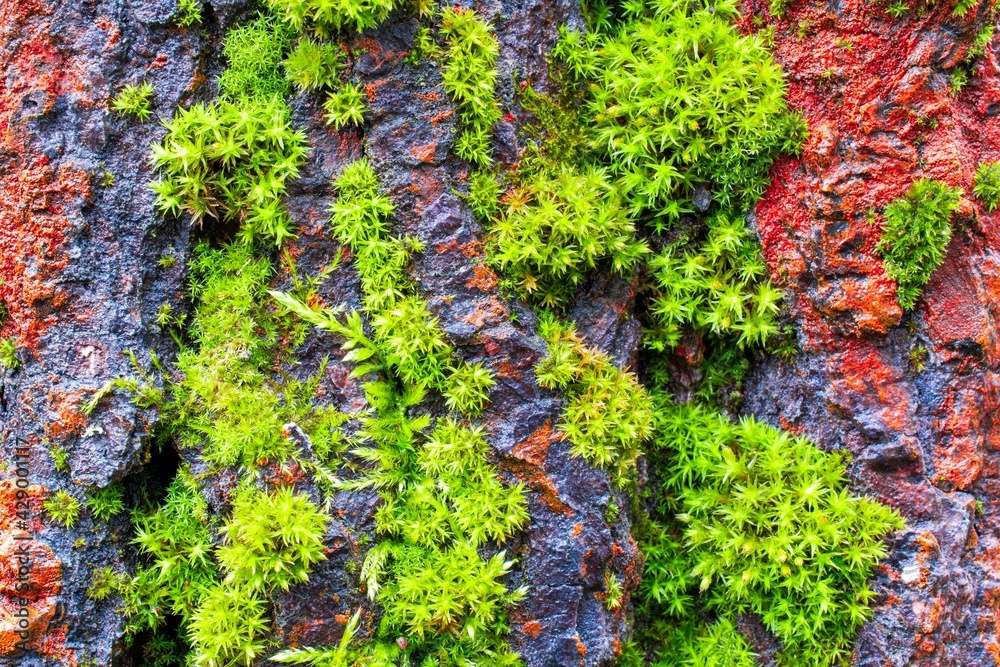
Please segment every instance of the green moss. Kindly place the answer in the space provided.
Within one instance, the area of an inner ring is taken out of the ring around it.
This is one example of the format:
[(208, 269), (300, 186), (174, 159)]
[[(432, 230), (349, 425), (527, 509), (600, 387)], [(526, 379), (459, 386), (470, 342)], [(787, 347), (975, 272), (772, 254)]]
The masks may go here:
[(283, 487), (272, 493), (265, 493), (251, 487), (245, 487), (236, 494), (231, 519), (227, 521), (223, 532), (226, 542), (218, 551), (218, 559), (227, 573), (226, 584), (238, 587), (246, 587), (258, 591), (273, 588), (288, 589), (292, 584), (307, 581), (309, 571), (314, 564), (325, 559), (323, 539), (328, 518), (307, 496), (294, 493), (290, 487)]
[(296, 176), (307, 149), (305, 136), (291, 128), (289, 109), (282, 98), (288, 91), (288, 83), (281, 71), (282, 58), (290, 38), (288, 30), (263, 14), (255, 21), (230, 31), (223, 48), (230, 64), (219, 78), (221, 100), (211, 104), (196, 104), (188, 109), (180, 109), (174, 118), (166, 123), (167, 134), (162, 142), (153, 146), (153, 164), (162, 177), (150, 185), (156, 195), (156, 207), (165, 214), (178, 215), (188, 212), (197, 223), (205, 217), (236, 219), (241, 221), (241, 237), (248, 242), (257, 239), (273, 241), (277, 246), (292, 235), (291, 221), (281, 202), (288, 180)]
[(296, 47), (283, 62), (287, 78), (302, 90), (311, 90), (334, 86), (339, 81), (338, 77), (345, 64), (344, 52), (338, 45), (318, 42), (304, 35), (298, 41)]
[(96, 601), (102, 601), (108, 598), (112, 595), (120, 592), (124, 586), (128, 586), (129, 576), (115, 572), (111, 567), (103, 567), (93, 571), (91, 579), (91, 583), (87, 590), (87, 596)]
[[(755, 612), (784, 645), (778, 664), (797, 667), (839, 665), (850, 659), (854, 635), (869, 615), (874, 593), (867, 583), (885, 552), (884, 535), (904, 526), (898, 514), (873, 500), (853, 496), (848, 492), (842, 456), (823, 453), (803, 437), (791, 436), (747, 417), (735, 425), (716, 412), (690, 405), (675, 405), (660, 395), (657, 405), (657, 435), (651, 455), (663, 485), (656, 491), (653, 520), (643, 545), (648, 572), (639, 594), (656, 644), (673, 628), (696, 621), (699, 609), (709, 610), (732, 621), (741, 614)], [(655, 665), (699, 665), (720, 649), (699, 644), (695, 653), (675, 663), (661, 658)], [(664, 653), (685, 654), (665, 642)], [(699, 634), (688, 629), (686, 643)]]
[(543, 387), (564, 389), (569, 401), (563, 412), (559, 429), (572, 444), (572, 452), (593, 464), (608, 468), (619, 482), (627, 481), (632, 475), (641, 444), (652, 434), (652, 407), (649, 397), (634, 374), (616, 369), (609, 357), (586, 346), (571, 325), (560, 323), (550, 315), (544, 313), (539, 320), (538, 333), (548, 344), (549, 355), (536, 366), (537, 381)]
[(190, 621), (189, 630), (193, 651), (191, 655), (195, 664), (211, 667), (224, 667), (232, 665), (251, 665), (266, 646), (263, 637), (270, 625), (266, 617), (266, 601), (258, 594), (249, 590), (220, 585), (215, 585), (208, 590)]
[(406, 271), (411, 253), (421, 249), (416, 239), (403, 239), (390, 236), (389, 219), (395, 210), (393, 204), (381, 191), (377, 176), (367, 161), (358, 161), (346, 167), (336, 182), (338, 198), (332, 209), (331, 223), (335, 236), (355, 253), (354, 265), (361, 279), (364, 308), (370, 316), (380, 360), (391, 367), (404, 385), (437, 389), (444, 394), (450, 407), (470, 414), (477, 414), (485, 406), (489, 390), (494, 384), (492, 373), (481, 366), (456, 359), (453, 348), (423, 300), (415, 295)]
[(620, 273), (632, 271), (648, 251), (646, 244), (635, 239), (635, 229), (613, 188), (601, 170), (591, 168), (581, 171), (564, 167), (553, 173), (539, 172), (530, 177), (525, 184), (508, 192), (506, 212), (496, 220), (489, 233), (491, 260), (508, 276), (508, 283), (518, 294), (546, 307), (560, 306), (573, 293), (573, 289), (603, 260), (608, 260), (613, 271)]
[(502, 191), (496, 176), (490, 170), (478, 170), (471, 173), (468, 178), (468, 189), (466, 197), (466, 203), (479, 220), (487, 222), (501, 210), (499, 202)]
[(976, 172), (975, 179), (975, 183), (973, 193), (985, 206), (989, 212), (993, 212), (1000, 203), (1000, 162), (987, 162), (979, 165)]
[(13, 370), (19, 367), (21, 363), (17, 355), (18, 348), (15, 339), (13, 337), (0, 339), (0, 368), (8, 370)]
[(953, 14), (956, 16), (964, 16), (971, 10), (980, 4), (981, 0), (957, 0), (953, 9)]
[(196, 222), (206, 217), (242, 219), (241, 238), (248, 241), (259, 239), (279, 244), (292, 236), (292, 223), (281, 202), (289, 179), (296, 177), (307, 149), (305, 136), (291, 128), (288, 108), (279, 98), (266, 101), (248, 100), (238, 103), (221, 102), (213, 105), (197, 104), (186, 110), (180, 110), (175, 118), (166, 124), (168, 132), (163, 142), (154, 146), (153, 162), (162, 178), (152, 184), (158, 208), (165, 213), (175, 215), (188, 212)]
[(50, 454), (53, 458), (54, 466), (57, 472), (69, 472), (69, 451), (62, 447), (57, 446), (50, 448)]
[(340, 130), (349, 125), (362, 125), (364, 121), (364, 114), (366, 110), (364, 99), (364, 92), (360, 86), (353, 84), (346, 84), (338, 89), (329, 93), (324, 105), (327, 125), (332, 125), (335, 129)]
[(767, 279), (767, 269), (760, 255), (759, 243), (748, 231), (742, 219), (722, 213), (709, 217), (707, 238), (701, 243), (676, 243), (668, 247), (650, 262), (650, 270), (655, 282), (650, 310), (651, 326), (645, 344), (653, 349), (664, 350), (677, 345), (686, 329), (690, 327), (715, 336), (736, 336), (740, 346), (763, 343), (779, 330), (776, 319), (782, 294)]
[(597, 75), (592, 110), (596, 117), (595, 140), (606, 149), (620, 190), (635, 214), (649, 212), (662, 227), (690, 208), (690, 192), (697, 183), (712, 183), (715, 200), (725, 208), (745, 208), (755, 201), (767, 186), (770, 163), (780, 154), (799, 150), (806, 126), (800, 116), (789, 112), (784, 100), (785, 86), (779, 66), (772, 59), (759, 35), (741, 35), (730, 23), (736, 7), (730, 2), (697, 3), (688, 1), (658, 0), (630, 6), (635, 19), (606, 41), (597, 52)]
[(371, 595), (376, 596), (387, 612), (379, 628), (379, 640), (390, 646), (400, 634), (411, 638), (405, 652), (416, 665), (423, 660), (451, 658), (446, 664), (462, 664), (462, 659), (477, 662), (490, 656), (499, 666), (520, 664), (506, 646), (505, 608), (523, 596), (523, 590), (508, 592), (503, 581), (512, 564), (502, 552), (484, 560), (475, 547), (488, 542), (501, 542), (525, 525), (528, 517), (524, 489), (520, 486), (504, 487), (493, 467), (485, 461), (488, 447), (481, 430), (464, 427), (452, 419), (439, 420), (431, 434), (423, 435), (430, 418), (404, 416), (405, 405), (420, 399), (391, 392), (378, 402), (379, 416), (366, 420), (365, 435), (375, 446), (360, 453), (378, 464), (365, 483), (382, 489), (383, 503), (376, 516), (376, 530), (387, 538), (370, 551), (360, 574)]
[(177, 415), (175, 428), (184, 445), (200, 445), (207, 461), (221, 465), (240, 463), (251, 466), (268, 459), (283, 460), (290, 451), (290, 444), (281, 434), (283, 420), (280, 388), (269, 382), (269, 363), (273, 357), (276, 323), (264, 306), (263, 297), (272, 271), (266, 261), (255, 259), (247, 246), (235, 245), (216, 250), (203, 246), (196, 248), (191, 261), (192, 291), (198, 302), (191, 330), (194, 345), (179, 352), (176, 363), (182, 379), (173, 387), (172, 409)]
[(769, 0), (769, 9), (772, 16), (779, 18), (783, 17), (786, 13), (791, 4), (792, 0)]
[(153, 511), (135, 515), (136, 534), (135, 541), (148, 564), (138, 569), (125, 595), (124, 609), (129, 618), (129, 627), (133, 633), (159, 627), (169, 615), (178, 615), (186, 624), (208, 589), (215, 584), (217, 577), (216, 568), (211, 558), (213, 548), (210, 517), (207, 504), (201, 496), (198, 483), (186, 468), (182, 468), (168, 489), (164, 502)]
[(944, 259), (946, 250), (952, 234), (951, 217), (959, 205), (962, 191), (934, 180), (922, 179), (915, 182), (905, 195), (889, 204), (885, 210), (882, 228), (883, 233), (877, 247), (884, 260), (887, 274), (898, 283), (897, 297), (900, 305), (904, 310), (912, 310), (931, 275)]
[(53, 522), (61, 525), (65, 528), (71, 528), (76, 522), (79, 517), (82, 504), (65, 490), (58, 490), (43, 502), (43, 507)]
[(230, 101), (237, 102), (244, 100), (268, 101), (276, 97), (283, 98), (289, 91), (288, 81), (282, 72), (282, 60), (291, 43), (292, 31), (269, 15), (262, 14), (254, 20), (230, 30), (224, 39), (223, 52), (228, 65), (218, 79), (221, 96)]
[(178, 10), (175, 19), (178, 25), (182, 27), (187, 27), (202, 21), (202, 3), (198, 0), (178, 0)]
[(132, 116), (140, 120), (146, 120), (151, 114), (151, 107), (154, 88), (151, 83), (144, 82), (139, 85), (126, 85), (112, 101), (109, 106), (114, 111), (123, 116)]
[(384, 21), (398, 4), (397, 0), (266, 0), (267, 5), (273, 9), (281, 18), (298, 31), (310, 30), (322, 36), (342, 31), (361, 31), (375, 27)]
[(93, 516), (98, 519), (106, 521), (119, 514), (125, 510), (123, 489), (119, 484), (115, 484), (98, 490), (89, 495), (87, 502), (88, 508)]
[(471, 10), (458, 7), (449, 7), (442, 10), (440, 30), (445, 41), (444, 62), (442, 69), (443, 86), (458, 108), (459, 132), (454, 148), (456, 155), (477, 166), (492, 166), (491, 152), (493, 127), (501, 117), (500, 107), (495, 98), (496, 66), (499, 50), (497, 42), (489, 27)]

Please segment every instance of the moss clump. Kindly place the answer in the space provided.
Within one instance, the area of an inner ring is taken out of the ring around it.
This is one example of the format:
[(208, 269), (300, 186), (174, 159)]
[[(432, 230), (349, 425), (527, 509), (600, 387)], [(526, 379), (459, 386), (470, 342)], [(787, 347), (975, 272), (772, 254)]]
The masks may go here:
[(397, 0), (266, 0), (267, 5), (286, 22), (298, 31), (310, 30), (321, 36), (343, 31), (361, 31), (375, 27), (384, 21), (398, 4)]
[(0, 340), (0, 368), (8, 370), (13, 370), (19, 367), (21, 362), (17, 355), (18, 348), (14, 338), (4, 338)]
[[(646, 631), (653, 643), (672, 635), (672, 628), (698, 623), (698, 609), (705, 609), (731, 621), (743, 613), (756, 613), (783, 644), (778, 664), (790, 667), (839, 665), (848, 662), (855, 633), (871, 613), (870, 605), (875, 595), (867, 583), (885, 552), (884, 535), (904, 526), (899, 514), (873, 500), (849, 494), (842, 456), (822, 452), (803, 437), (791, 436), (747, 417), (735, 425), (718, 413), (693, 405), (675, 405), (660, 395), (657, 404), (657, 435), (651, 455), (663, 485), (656, 489), (653, 519), (644, 547), (649, 574), (641, 587), (641, 610), (649, 621)], [(681, 641), (695, 646), (694, 654), (722, 648), (699, 644), (713, 633), (686, 629)], [(661, 657), (654, 665), (700, 665), (695, 656), (676, 663)], [(665, 652), (685, 655), (685, 650), (664, 643)]]
[(360, 86), (352, 84), (346, 84), (338, 89), (329, 93), (324, 105), (327, 125), (332, 125), (335, 129), (340, 130), (349, 125), (362, 125), (364, 121), (365, 106), (364, 99), (364, 93)]
[(450, 408), (469, 414), (477, 414), (488, 402), (488, 393), (494, 383), (492, 374), (482, 366), (455, 359), (454, 350), (421, 298), (415, 295), (406, 273), (410, 254), (420, 249), (419, 241), (391, 236), (388, 221), (395, 207), (381, 191), (377, 176), (367, 161), (358, 161), (348, 166), (337, 179), (338, 198), (332, 209), (331, 223), (336, 237), (355, 253), (354, 265), (361, 279), (365, 310), (371, 317), (374, 336), (382, 361), (392, 368), (404, 385), (437, 389), (444, 395)]
[(154, 511), (138, 517), (136, 542), (149, 563), (139, 569), (133, 579), (118, 586), (124, 597), (130, 633), (163, 630), (168, 614), (179, 616), (182, 632), (190, 639), (191, 663), (206, 666), (250, 665), (265, 646), (263, 637), (268, 627), (266, 593), (306, 579), (311, 565), (323, 558), (323, 538), (327, 518), (308, 498), (283, 487), (268, 493), (245, 485), (237, 491), (232, 517), (222, 530), (226, 542), (214, 548), (212, 534), (215, 527), (196, 481), (186, 469), (181, 469), (168, 491), (164, 503)]
[(182, 468), (168, 489), (164, 502), (156, 510), (136, 516), (136, 543), (149, 564), (138, 570), (125, 597), (125, 611), (129, 618), (129, 628), (134, 633), (148, 629), (154, 629), (164, 623), (167, 615), (178, 615), (184, 623), (189, 620), (200, 600), (217, 579), (216, 569), (211, 559), (212, 545), (211, 521), (207, 505), (200, 494), (198, 484), (187, 469)]
[(290, 487), (280, 488), (272, 493), (265, 493), (250, 486), (239, 491), (234, 501), (232, 515), (222, 531), (226, 542), (218, 551), (218, 559), (227, 573), (226, 583), (258, 590), (276, 587), (287, 590), (291, 584), (307, 581), (309, 571), (314, 564), (325, 559), (323, 537), (328, 519), (305, 495), (295, 494)]
[(459, 134), (455, 144), (455, 154), (475, 165), (492, 166), (491, 150), (493, 127), (501, 117), (500, 108), (495, 98), (496, 64), (499, 53), (497, 41), (486, 24), (471, 10), (458, 7), (449, 7), (442, 12), (440, 30), (446, 44), (442, 76), (444, 88), (458, 107)]
[(602, 260), (609, 260), (613, 271), (623, 273), (633, 270), (648, 251), (646, 243), (636, 240), (634, 226), (602, 170), (589, 167), (583, 171), (564, 167), (554, 173), (538, 172), (506, 195), (506, 212), (496, 220), (490, 231), (491, 259), (506, 274), (508, 286), (522, 296), (548, 307), (559, 306)]
[(224, 40), (223, 51), (228, 65), (218, 79), (219, 89), (222, 96), (230, 101), (255, 100), (266, 101), (276, 97), (282, 98), (288, 93), (289, 85), (282, 71), (282, 62), (286, 51), (290, 46), (292, 34), (290, 30), (271, 16), (263, 14), (254, 20), (229, 31)]
[(922, 179), (915, 182), (905, 195), (889, 204), (885, 210), (882, 228), (883, 233), (877, 247), (884, 260), (887, 274), (898, 282), (897, 297), (902, 310), (912, 310), (931, 275), (942, 262), (952, 233), (951, 216), (959, 206), (962, 190), (950, 187), (938, 181)]
[(740, 346), (763, 343), (779, 330), (776, 320), (782, 295), (767, 278), (767, 269), (760, 255), (759, 243), (748, 231), (742, 219), (721, 213), (709, 218), (707, 238), (701, 243), (676, 243), (668, 247), (650, 262), (650, 270), (655, 281), (650, 309), (651, 325), (645, 344), (653, 349), (662, 350), (676, 347), (686, 328), (691, 327), (715, 336), (736, 336)]
[(188, 27), (194, 24), (202, 22), (202, 3), (198, 0), (178, 0), (178, 10), (176, 16), (176, 21), (179, 26), (184, 27)]
[(151, 107), (154, 88), (151, 83), (145, 82), (138, 85), (129, 84), (125, 86), (113, 100), (109, 106), (114, 111), (123, 116), (132, 116), (140, 120), (146, 120), (151, 114)]
[(572, 444), (572, 452), (593, 464), (608, 468), (620, 482), (627, 481), (632, 473), (641, 445), (652, 433), (652, 406), (648, 395), (634, 374), (618, 370), (606, 355), (588, 348), (576, 333), (573, 326), (559, 322), (549, 314), (544, 314), (539, 321), (538, 333), (548, 343), (549, 355), (535, 367), (539, 384), (544, 387), (564, 389), (569, 401), (563, 412), (559, 428)]
[(353, 648), (345, 642), (335, 649), (305, 648), (280, 653), (279, 661), (323, 664), (334, 655), (341, 664), (481, 664), (514, 667), (521, 662), (507, 647), (506, 609), (523, 595), (523, 590), (508, 591), (504, 581), (513, 564), (502, 551), (483, 557), (478, 548), (503, 542), (525, 526), (528, 518), (524, 488), (505, 485), (487, 458), (488, 446), (483, 431), (449, 416), (433, 420), (420, 409), (428, 388), (440, 390), (450, 411), (476, 413), (484, 407), (493, 375), (481, 365), (454, 361), (454, 351), (406, 276), (410, 254), (421, 247), (415, 240), (392, 237), (389, 219), (395, 207), (380, 189), (377, 175), (365, 160), (348, 165), (337, 181), (338, 198), (331, 211), (334, 234), (352, 250), (363, 293), (363, 310), (371, 317), (372, 339), (367, 337), (358, 312), (341, 319), (339, 310), (319, 307), (288, 294), (272, 293), (280, 303), (306, 321), (344, 338), (345, 360), (356, 363), (355, 376), (379, 371), (383, 379), (366, 383), (364, 389), (374, 413), (365, 418), (356, 455), (373, 463), (359, 480), (339, 485), (348, 488), (369, 486), (379, 489), (383, 502), (376, 515), (376, 531), (384, 538), (369, 552), (359, 575), (372, 596), (386, 609), (374, 640)]
[(647, 212), (667, 224), (689, 208), (689, 196), (695, 183), (712, 183), (716, 200), (725, 208), (742, 208), (757, 200), (767, 184), (770, 164), (779, 154), (798, 151), (804, 132), (804, 120), (786, 108), (783, 75), (758, 35), (743, 36), (729, 23), (736, 13), (735, 4), (726, 0), (706, 4), (685, 0), (656, 0), (629, 5), (630, 20), (602, 44), (595, 57), (596, 79), (592, 109), (596, 117), (595, 139), (606, 150), (621, 191), (635, 214)]
[(193, 650), (192, 654), (195, 664), (210, 667), (226, 667), (230, 665), (252, 665), (257, 657), (265, 648), (263, 637), (269, 626), (266, 616), (266, 602), (258, 595), (245, 589), (216, 585), (207, 591), (190, 619), (188, 631)]
[(87, 596), (91, 599), (97, 601), (102, 601), (121, 591), (123, 586), (127, 586), (129, 580), (128, 576), (116, 572), (110, 567), (103, 567), (93, 571), (91, 579), (91, 583), (87, 590)]
[(514, 666), (521, 663), (506, 646), (505, 608), (523, 596), (524, 590), (507, 591), (503, 579), (513, 565), (502, 552), (486, 559), (479, 555), (477, 546), (490, 542), (501, 543), (528, 522), (525, 494), (522, 486), (505, 487), (486, 458), (488, 446), (480, 430), (466, 428), (453, 419), (440, 419), (429, 436), (422, 433), (430, 423), (429, 417), (407, 417), (402, 410), (420, 396), (407, 398), (389, 389), (376, 404), (378, 415), (366, 421), (365, 435), (374, 446), (359, 453), (378, 465), (363, 483), (382, 489), (383, 503), (376, 516), (376, 529), (387, 538), (370, 551), (360, 574), (372, 595), (376, 596), (386, 611), (376, 640), (394, 653), (395, 637), (402, 635), (411, 639), (402, 653), (414, 664), (433, 664), (430, 659), (447, 664), (479, 663)]
[(52, 520), (54, 522), (61, 525), (65, 528), (69, 528), (74, 526), (79, 517), (82, 504), (65, 490), (58, 490), (43, 502), (43, 508)]
[(296, 47), (283, 62), (287, 78), (302, 90), (313, 90), (325, 87), (331, 87), (337, 83), (339, 73), (344, 67), (344, 51), (335, 44), (318, 42), (307, 36), (302, 36), (298, 41)]
[(288, 108), (282, 100), (274, 98), (266, 101), (221, 102), (213, 105), (197, 104), (186, 110), (180, 110), (174, 119), (166, 124), (167, 134), (162, 143), (153, 146), (153, 163), (163, 176), (151, 185), (156, 195), (156, 205), (162, 212), (175, 215), (188, 212), (197, 222), (207, 216), (243, 220), (240, 237), (247, 241), (261, 239), (278, 245), (293, 235), (291, 221), (282, 204), (288, 181), (297, 175), (307, 149), (305, 136), (291, 128)]
[(98, 519), (106, 521), (117, 515), (122, 513), (125, 509), (123, 488), (119, 484), (115, 484), (96, 491), (90, 495), (87, 501), (88, 508), (93, 516)]
[(973, 193), (985, 206), (989, 212), (993, 212), (1000, 203), (1000, 162), (987, 162), (979, 165), (976, 172), (974, 188)]

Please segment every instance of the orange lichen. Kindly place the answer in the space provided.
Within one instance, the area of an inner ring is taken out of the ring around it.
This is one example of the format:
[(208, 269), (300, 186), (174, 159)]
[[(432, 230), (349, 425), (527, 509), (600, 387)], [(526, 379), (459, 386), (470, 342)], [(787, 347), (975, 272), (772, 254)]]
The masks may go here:
[(488, 292), (492, 291), (496, 288), (498, 281), (496, 274), (487, 267), (481, 264), (478, 264), (473, 267), (473, 277), (466, 281), (466, 286), (470, 289), (476, 289), (484, 292)]
[(0, 481), (0, 606), (3, 612), (0, 618), (0, 655), (7, 655), (23, 648), (30, 648), (48, 656), (65, 656), (66, 651), (57, 629), (52, 627), (57, 611), (56, 602), (62, 586), (62, 567), (51, 548), (41, 540), (43, 525), (40, 517), (42, 500), (48, 495), (43, 486), (29, 485), (19, 488), (14, 480)]
[(536, 620), (525, 622), (521, 627), (521, 631), (532, 638), (537, 639), (540, 635), (542, 630), (542, 626), (540, 622)]
[(551, 421), (546, 421), (541, 427), (537, 429), (525, 440), (515, 446), (512, 453), (514, 457), (532, 465), (542, 468), (546, 462), (550, 446), (563, 438), (563, 434), (552, 427)]

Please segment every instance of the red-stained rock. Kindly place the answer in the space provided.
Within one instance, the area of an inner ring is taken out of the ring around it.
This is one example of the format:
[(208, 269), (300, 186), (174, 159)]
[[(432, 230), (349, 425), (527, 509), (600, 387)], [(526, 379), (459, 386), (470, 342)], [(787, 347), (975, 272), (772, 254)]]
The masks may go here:
[[(774, 169), (774, 181), (754, 212), (773, 277), (787, 286), (788, 302), (799, 324), (801, 353), (792, 365), (772, 359), (758, 361), (746, 386), (747, 409), (777, 425), (799, 430), (827, 449), (847, 449), (855, 456), (850, 468), (855, 490), (872, 494), (902, 511), (910, 526), (892, 539), (892, 551), (875, 582), (883, 597), (855, 648), (855, 665), (873, 666), (999, 665), (997, 583), (1000, 579), (1000, 557), (995, 536), (1000, 525), (996, 463), (998, 370), (997, 321), (999, 218), (971, 196), (975, 169), (980, 162), (1000, 160), (1000, 120), (994, 110), (1000, 98), (996, 40), (978, 61), (968, 86), (956, 95), (950, 92), (951, 70), (962, 62), (977, 31), (989, 22), (987, 3), (962, 18), (952, 16), (952, 3), (939, 3), (923, 15), (913, 12), (896, 21), (879, 5), (850, 0), (834, 5), (795, 2), (786, 17), (775, 23), (775, 56), (787, 73), (790, 105), (805, 114), (811, 133), (800, 159), (781, 159)], [(953, 219), (954, 235), (945, 260), (932, 276), (914, 313), (902, 314), (876, 248), (882, 209), (919, 178), (933, 178), (964, 189), (965, 195)], [(762, 2), (745, 2), (747, 30), (752, 16), (769, 16)]]

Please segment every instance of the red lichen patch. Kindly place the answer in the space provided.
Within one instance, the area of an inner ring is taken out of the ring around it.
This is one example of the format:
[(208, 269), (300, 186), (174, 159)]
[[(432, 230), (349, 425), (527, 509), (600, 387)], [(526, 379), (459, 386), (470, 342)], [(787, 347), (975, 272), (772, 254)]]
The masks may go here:
[(444, 193), (446, 189), (445, 183), (441, 180), (439, 171), (422, 168), (411, 171), (411, 184), (408, 189), (415, 195), (413, 206), (414, 214), (420, 215)]
[(414, 96), (418, 99), (425, 102), (437, 102), (440, 98), (440, 93), (434, 90), (432, 90), (427, 92), (417, 93)]
[(149, 65), (148, 69), (157, 69), (161, 68), (165, 66), (169, 63), (169, 57), (165, 54), (159, 54)]
[(512, 453), (515, 458), (540, 468), (544, 467), (550, 446), (563, 438), (563, 434), (552, 427), (551, 421), (546, 421), (541, 427), (537, 429), (525, 440), (515, 446)]
[(472, 259), (480, 257), (482, 254), (482, 242), (479, 240), (474, 240), (460, 246), (460, 250), (465, 257)]
[(490, 326), (499, 326), (509, 320), (509, 314), (506, 308), (496, 295), (491, 295), (483, 299), (479, 299), (474, 302), (474, 309), (467, 315), (461, 318), (461, 321), (474, 327), (478, 330), (482, 330)]
[(553, 480), (536, 466), (514, 459), (506, 459), (503, 468), (524, 484), (529, 490), (536, 494), (539, 502), (553, 513), (571, 516), (575, 513), (568, 505), (559, 498), (558, 491)]
[(576, 643), (576, 647), (578, 652), (581, 656), (585, 657), (587, 653), (587, 648), (578, 635), (575, 636)]
[(519, 369), (509, 360), (504, 360), (497, 366), (496, 371), (497, 376), (508, 379), (517, 380), (521, 379), (523, 375)]
[(49, 9), (39, 1), (0, 0), (0, 50), (4, 53), (6, 75), (0, 79), (0, 156), (0, 232), (0, 294), (11, 316), (1, 335), (17, 335), (21, 346), (33, 350), (39, 334), (53, 321), (53, 311), (64, 305), (59, 300), (59, 291), (50, 284), (66, 264), (60, 250), (71, 224), (68, 218), (69, 210), (90, 199), (90, 175), (71, 164), (53, 165), (48, 157), (36, 153), (25, 142), (21, 123), (49, 112), (59, 96), (69, 92), (83, 93), (87, 77), (80, 71), (81, 63), (66, 60), (55, 47), (48, 20)]
[(542, 630), (542, 626), (540, 622), (536, 620), (525, 622), (520, 628), (522, 633), (536, 640), (540, 635)]
[(857, 414), (861, 412), (877, 416), (888, 431), (905, 433), (914, 431), (912, 405), (904, 386), (904, 378), (901, 371), (884, 358), (884, 353), (873, 345), (863, 341), (846, 341), (839, 352), (829, 357), (827, 367), (830, 377), (829, 399), (834, 406), (845, 414)]
[(0, 607), (3, 611), (0, 621), (0, 655), (7, 655), (22, 647), (31, 648), (47, 656), (64, 656), (66, 652), (62, 640), (65, 636), (49, 626), (55, 618), (57, 597), (61, 589), (62, 567), (51, 548), (38, 539), (43, 527), (40, 517), (42, 501), (47, 494), (42, 487), (33, 484), (19, 490), (13, 480), (0, 481)]
[(99, 17), (95, 23), (100, 29), (108, 33), (108, 38), (103, 50), (108, 51), (114, 47), (119, 41), (121, 33), (119, 27), (110, 19), (106, 17)]
[(87, 416), (82, 413), (81, 408), (88, 401), (90, 392), (82, 390), (71, 392), (51, 391), (48, 396), (49, 412), (53, 416), (45, 425), (44, 432), (46, 437), (54, 444), (62, 444), (76, 438), (85, 431), (87, 423)]
[(935, 425), (934, 471), (936, 480), (948, 482), (959, 490), (964, 490), (976, 481), (983, 467), (986, 436), (992, 429), (992, 416), (999, 406), (996, 398), (1000, 389), (1000, 380), (995, 373), (989, 373), (978, 380), (986, 380), (981, 385), (978, 381), (975, 386), (959, 386), (950, 388), (938, 412), (940, 416)]
[(454, 113), (453, 109), (447, 109), (436, 114), (430, 117), (431, 124), (436, 125), (449, 120), (453, 117)]
[(478, 264), (473, 267), (473, 277), (466, 281), (465, 286), (471, 289), (476, 289), (485, 292), (491, 292), (496, 288), (498, 281), (496, 274), (486, 266)]
[(578, 536), (582, 533), (584, 525), (582, 522), (577, 522), (579, 523), (574, 524), (571, 530), (570, 536), (574, 538)]
[[(293, 487), (306, 481), (308, 476), (298, 462), (292, 460), (291, 464), (278, 462), (274, 462), (266, 466), (262, 472), (262, 478), (268, 484), (274, 487)], [(282, 434), (287, 436), (287, 432)]]
[(422, 162), (430, 164), (434, 162), (437, 144), (435, 143), (419, 146), (414, 146), (411, 150), (411, 152), (414, 157)]
[[(951, 15), (951, 3), (938, 4), (925, 15), (896, 20), (864, 0), (839, 2), (835, 12), (823, 3), (794, 3), (783, 19), (772, 19), (764, 1), (744, 0), (743, 29), (753, 30), (752, 20), (759, 17), (775, 23), (774, 56), (787, 73), (789, 106), (803, 113), (811, 130), (801, 159), (779, 159), (773, 170), (774, 180), (757, 207), (758, 226), (773, 277), (797, 287), (792, 306), (803, 319), (807, 333), (818, 325), (811, 318), (820, 316), (840, 335), (880, 334), (899, 323), (901, 314), (895, 301), (895, 283), (887, 277), (875, 247), (880, 236), (879, 213), (919, 178), (934, 178), (971, 193), (976, 165), (984, 161), (1000, 159), (1000, 122), (990, 110), (1000, 99), (994, 56), (989, 49), (972, 83), (957, 97), (950, 93), (950, 69), (959, 64), (987, 17), (970, 11), (962, 20)], [(966, 198), (955, 224), (977, 211), (982, 222), (982, 205)], [(930, 285), (926, 293), (931, 299), (936, 286)]]

